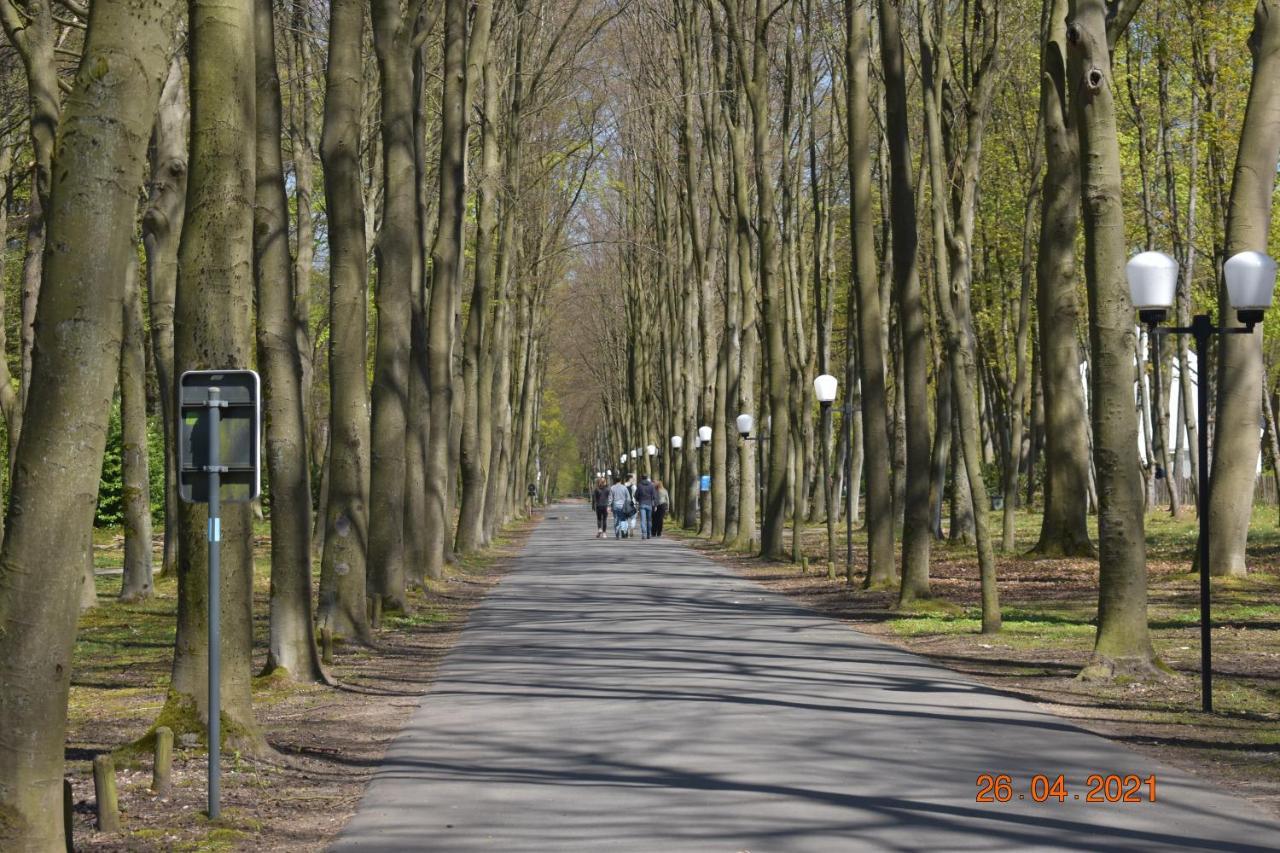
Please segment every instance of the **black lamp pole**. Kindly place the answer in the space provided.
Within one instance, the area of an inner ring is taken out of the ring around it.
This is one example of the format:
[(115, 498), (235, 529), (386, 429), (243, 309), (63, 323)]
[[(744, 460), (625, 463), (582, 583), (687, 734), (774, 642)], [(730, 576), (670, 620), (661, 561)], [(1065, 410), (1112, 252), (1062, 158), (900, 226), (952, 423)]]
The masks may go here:
[(1209, 314), (1196, 314), (1189, 327), (1162, 327), (1157, 325), (1163, 318), (1165, 311), (1139, 311), (1140, 319), (1147, 324), (1155, 348), (1154, 377), (1157, 388), (1161, 388), (1159, 339), (1166, 334), (1191, 334), (1196, 342), (1197, 365), (1198, 485), (1197, 511), (1199, 532), (1198, 539), (1202, 709), (1207, 713), (1212, 713), (1211, 616), (1210, 585), (1210, 529), (1208, 511), (1211, 492), (1208, 439), (1208, 388), (1209, 364), (1208, 351), (1210, 339), (1215, 335), (1252, 334), (1255, 325), (1261, 318), (1261, 312), (1238, 312), (1240, 319), (1246, 325), (1233, 327), (1217, 327)]
[(821, 411), (821, 434), (824, 498), (826, 514), (827, 550), (827, 565), (829, 577), (834, 579), (834, 539), (835, 505), (830, 468), (830, 453), (831, 413), (832, 401), (820, 401)]
[(765, 514), (767, 510), (767, 480), (765, 472), (765, 466), (766, 458), (765, 445), (770, 438), (762, 433), (756, 437), (758, 458), (757, 467), (757, 481), (760, 510), (758, 515), (761, 541), (763, 536), (763, 528), (765, 524)]
[(698, 453), (697, 496), (698, 518), (698, 531), (701, 532), (703, 526), (705, 510), (702, 487), (702, 477), (705, 464), (704, 460), (703, 449), (707, 443), (699, 438)]
[(853, 584), (853, 555), (852, 532), (852, 517), (854, 502), (854, 485), (852, 481), (852, 473), (853, 469), (852, 460), (853, 455), (852, 446), (852, 421), (853, 411), (852, 402), (848, 401), (842, 408), (846, 448), (845, 473), (846, 503), (846, 576), (849, 583)]

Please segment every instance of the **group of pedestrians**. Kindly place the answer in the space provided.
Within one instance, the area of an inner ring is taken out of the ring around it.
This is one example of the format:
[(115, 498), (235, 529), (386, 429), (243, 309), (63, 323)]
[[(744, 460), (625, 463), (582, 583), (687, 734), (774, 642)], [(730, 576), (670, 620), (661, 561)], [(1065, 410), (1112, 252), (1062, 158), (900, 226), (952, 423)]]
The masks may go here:
[(646, 475), (641, 475), (638, 482), (634, 474), (628, 476), (625, 481), (621, 475), (614, 475), (612, 485), (603, 477), (598, 478), (593, 492), (592, 501), (596, 512), (598, 529), (596, 538), (605, 538), (609, 516), (612, 512), (615, 538), (629, 538), (638, 523), (641, 539), (661, 536), (665, 517), (670, 505), (669, 493), (660, 481), (651, 479)]

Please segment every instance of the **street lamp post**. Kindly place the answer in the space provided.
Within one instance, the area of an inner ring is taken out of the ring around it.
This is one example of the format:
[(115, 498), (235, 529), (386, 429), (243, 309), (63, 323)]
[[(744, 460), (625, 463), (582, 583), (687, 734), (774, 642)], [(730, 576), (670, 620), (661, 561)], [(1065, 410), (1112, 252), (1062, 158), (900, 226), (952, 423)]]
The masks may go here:
[(834, 499), (830, 469), (830, 449), (829, 445), (830, 431), (831, 408), (837, 392), (838, 382), (836, 378), (828, 374), (822, 374), (814, 380), (815, 395), (821, 407), (821, 437), (824, 495), (826, 510), (827, 556), (827, 568), (829, 577), (834, 577)]
[[(713, 434), (712, 429), (708, 424), (698, 427), (696, 445), (699, 451), (698, 458), (699, 465), (698, 484), (699, 532), (704, 531), (708, 527), (707, 522), (705, 503), (703, 497), (702, 480), (705, 463), (702, 449), (711, 443)], [(711, 491), (708, 487), (707, 492)]]
[(1211, 616), (1210, 585), (1210, 530), (1208, 512), (1211, 490), (1208, 444), (1208, 350), (1211, 337), (1235, 334), (1251, 334), (1271, 303), (1276, 279), (1276, 262), (1265, 254), (1249, 251), (1235, 254), (1223, 264), (1229, 302), (1243, 326), (1217, 326), (1209, 313), (1196, 314), (1188, 327), (1160, 327), (1173, 303), (1178, 277), (1178, 264), (1173, 258), (1159, 252), (1146, 251), (1136, 255), (1125, 265), (1131, 298), (1156, 347), (1154, 362), (1155, 380), (1159, 388), (1160, 357), (1158, 341), (1164, 334), (1191, 334), (1196, 342), (1197, 364), (1198, 484), (1197, 510), (1199, 531), (1198, 543), (1200, 609), (1201, 671), (1202, 708), (1207, 713), (1212, 713)]
[(674, 491), (672, 512), (683, 520), (683, 511), (685, 496), (678, 484), (684, 481), (683, 472), (683, 454), (679, 452), (683, 445), (683, 437), (679, 435), (671, 435), (670, 440), (671, 452), (668, 458), (667, 471), (667, 479)]
[(853, 585), (853, 563), (852, 520), (855, 497), (854, 485), (852, 481), (853, 466), (852, 435), (853, 403), (849, 398), (842, 408), (842, 412), (845, 444), (845, 474), (846, 556), (846, 579), (849, 584)]
[(749, 413), (742, 413), (736, 419), (736, 425), (741, 438), (745, 441), (757, 441), (757, 479), (759, 507), (759, 522), (762, 531), (765, 522), (764, 515), (766, 511), (766, 496), (764, 472), (764, 455), (763, 446), (768, 442), (768, 436), (763, 434), (755, 436), (751, 435), (754, 425), (754, 417)]

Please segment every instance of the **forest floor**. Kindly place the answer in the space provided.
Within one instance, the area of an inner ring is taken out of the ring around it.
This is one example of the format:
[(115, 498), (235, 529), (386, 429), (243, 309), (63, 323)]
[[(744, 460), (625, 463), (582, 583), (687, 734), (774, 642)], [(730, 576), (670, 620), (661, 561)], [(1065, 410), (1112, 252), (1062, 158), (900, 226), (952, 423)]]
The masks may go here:
[[(175, 744), (172, 789), (161, 797), (150, 792), (152, 758), (116, 762), (122, 830), (111, 834), (96, 832), (91, 763), (96, 754), (116, 751), (146, 733), (163, 704), (170, 677), (177, 599), (175, 579), (157, 578), (155, 595), (146, 602), (129, 606), (117, 602), (123, 541), (116, 529), (96, 531), (95, 558), (98, 574), (99, 606), (82, 615), (75, 649), (69, 707), (66, 772), (73, 788), (74, 835), (76, 850), (204, 850), (307, 851), (324, 849), (350, 817), (385, 750), (429, 688), (436, 666), (460, 635), (468, 613), (499, 580), (511, 556), (518, 552), (534, 523), (510, 527), (489, 552), (447, 567), (445, 580), (431, 584), (430, 594), (413, 591), (411, 613), (386, 615), (372, 647), (337, 646), (331, 671), (337, 687), (290, 684), (263, 677), (254, 680), (254, 710), (273, 755), (261, 760), (223, 753), (222, 816), (213, 823), (205, 817), (207, 760), (202, 746)], [(261, 672), (266, 657), (269, 574), (269, 527), (263, 524), (255, 537), (254, 672)]]
[[(1172, 674), (1154, 682), (1124, 678), (1105, 683), (1075, 678), (1090, 656), (1096, 627), (1098, 573), (1096, 559), (1031, 560), (1017, 555), (998, 555), (998, 575), (1004, 629), (997, 635), (981, 635), (976, 549), (970, 546), (935, 541), (930, 565), (933, 600), (905, 612), (896, 608), (896, 591), (861, 591), (866, 535), (855, 530), (855, 588), (844, 581), (845, 530), (838, 525), (835, 545), (837, 580), (826, 577), (826, 526), (803, 527), (801, 542), (810, 567), (804, 575), (793, 564), (766, 562), (685, 536), (681, 539), (774, 591), (783, 593), (821, 612), (1001, 690), (1029, 700), (1088, 729), (1250, 798), (1273, 815), (1280, 816), (1280, 528), (1275, 507), (1258, 507), (1250, 531), (1248, 577), (1212, 580), (1214, 715), (1200, 711), (1198, 577), (1189, 572), (1197, 534), (1193, 512), (1183, 521), (1152, 513), (1147, 520), (1150, 626), (1155, 651)], [(1039, 515), (1018, 513), (1018, 555), (1038, 539)], [(1001, 518), (992, 513), (992, 530), (998, 534)]]

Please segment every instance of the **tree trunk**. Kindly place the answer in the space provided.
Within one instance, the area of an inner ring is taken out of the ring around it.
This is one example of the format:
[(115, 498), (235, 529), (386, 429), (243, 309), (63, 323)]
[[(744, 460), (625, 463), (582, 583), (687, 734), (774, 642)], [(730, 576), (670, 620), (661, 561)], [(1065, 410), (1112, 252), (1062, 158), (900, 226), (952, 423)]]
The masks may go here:
[(1271, 464), (1273, 478), (1277, 488), (1278, 504), (1280, 506), (1280, 438), (1277, 434), (1277, 422), (1268, 383), (1264, 380), (1263, 398), (1262, 402), (1265, 427), (1268, 439), (1267, 449)]
[(866, 588), (886, 587), (898, 580), (894, 554), (891, 485), (889, 466), (888, 408), (885, 384), (884, 354), (881, 345), (882, 308), (877, 284), (873, 228), (875, 214), (871, 197), (869, 80), (868, 76), (869, 52), (866, 15), (853, 0), (845, 0), (848, 149), (848, 166), (851, 189), (851, 225), (853, 248), (853, 287), (857, 305), (857, 339), (861, 385), (867, 497), (866, 518), (868, 545)]
[(406, 463), (412, 308), (419, 237), (416, 152), (413, 135), (412, 19), (403, 11), (399, 0), (377, 0), (371, 6), (372, 28), (380, 81), (383, 217), (375, 246), (377, 265), (377, 333), (372, 395), (371, 440), (371, 476), (368, 557), (368, 594), (381, 595), (386, 610), (403, 610), (406, 605), (404, 547)]
[(369, 484), (369, 418), (366, 364), (366, 316), (367, 264), (360, 161), (361, 143), (363, 7), (359, 0), (333, 0), (330, 5), (329, 51), (321, 151), (327, 201), (330, 260), (329, 337), (330, 437), (326, 478), (328, 491), (318, 613), (321, 628), (330, 630), (334, 637), (368, 641), (369, 631), (366, 614), (366, 555)]
[(257, 353), (262, 379), (271, 506), (271, 567), (269, 645), (266, 673), (282, 673), (305, 682), (324, 680), (314, 636), (311, 579), (311, 492), (300, 356), (294, 310), (296, 302), (294, 268), (289, 250), (288, 205), (281, 155), (281, 104), (271, 0), (255, 0), (256, 114), (256, 192), (254, 212), (254, 272), (257, 300)]
[(62, 813), (66, 709), (77, 615), (75, 590), (80, 583), (85, 535), (91, 530), (120, 347), (124, 281), (133, 246), (133, 232), (120, 224), (134, 221), (145, 172), (147, 142), (166, 67), (178, 6), (153, 0), (117, 0), (98, 4), (83, 52), (83, 69), (102, 68), (102, 74), (77, 74), (62, 123), (58, 179), (53, 185), (48, 226), (54, 247), (44, 268), (44, 294), (39, 306), (26, 434), (16, 453), (5, 540), (0, 555), (0, 685), (0, 816), (0, 849), (29, 851), (64, 851)]
[[(1262, 386), (1262, 324), (1257, 324), (1252, 335), (1231, 335), (1220, 338), (1209, 507), (1210, 543), (1209, 566), (1214, 576), (1241, 576), (1246, 574), (1246, 550), (1260, 444), (1259, 429)], [(1258, 0), (1254, 15), (1254, 28), (1248, 43), (1254, 62), (1253, 77), (1241, 130), (1230, 199), (1224, 259), (1244, 251), (1267, 252), (1277, 165), (1280, 154), (1280, 0)], [(1219, 321), (1224, 326), (1239, 326), (1222, 281), (1219, 291)]]
[[(178, 258), (179, 279), (175, 313), (175, 371), (247, 367), (253, 363), (253, 211), (255, 199), (255, 144), (250, 121), (255, 100), (253, 6), (249, 0), (226, 3), (195, 0), (190, 4), (191, 165), (184, 224)], [(251, 507), (245, 503), (230, 503), (223, 506), (221, 579), (222, 641), (221, 709), (228, 722), (222, 730), (228, 743), (253, 753), (264, 748), (251, 705), (253, 556)], [(179, 512), (178, 614), (171, 688), (156, 725), (168, 725), (176, 733), (205, 732), (208, 713), (207, 664), (208, 515), (205, 504), (181, 504)]]
[[(964, 113), (967, 125), (942, 128), (943, 84), (953, 84), (946, 54), (937, 48), (946, 41), (940, 25), (927, 35), (922, 31), (922, 82), (925, 93), (925, 116), (930, 155), (935, 224), (940, 217), (950, 277), (936, 279), (937, 300), (950, 362), (958, 430), (957, 441), (966, 477), (955, 485), (971, 499), (982, 595), (982, 633), (998, 632), (1001, 622), (996, 582), (994, 555), (989, 530), (988, 495), (982, 475), (981, 431), (978, 392), (978, 356), (971, 309), (972, 250), (977, 188), (986, 123), (989, 118), (1000, 53), (999, 13), (993, 6), (984, 4), (976, 15), (982, 26), (974, 31), (975, 49), (982, 55), (965, 57), (965, 64), (975, 63)], [(946, 165), (943, 136), (955, 136), (962, 128), (966, 139), (955, 164)], [(949, 194), (944, 188), (945, 174), (956, 175)], [(949, 213), (938, 216), (948, 194), (951, 202)], [(931, 27), (922, 17), (922, 28)]]
[(928, 399), (928, 350), (918, 266), (918, 240), (909, 133), (906, 72), (904, 66), (901, 28), (896, 0), (879, 0), (880, 47), (886, 87), (886, 119), (891, 170), (890, 183), (894, 285), (898, 307), (903, 367), (897, 379), (904, 387), (906, 466), (902, 567), (899, 607), (929, 595), (930, 513), (930, 441)]
[(431, 424), (426, 463), (427, 479), (426, 526), (429, 538), (425, 571), (428, 578), (442, 577), (450, 520), (447, 515), (449, 487), (452, 470), (449, 466), (453, 394), (452, 340), (454, 333), (453, 306), (462, 262), (465, 177), (464, 165), (467, 118), (464, 114), (466, 11), (465, 0), (444, 0), (443, 98), (439, 177), (440, 196), (438, 226), (432, 251), (432, 281), (428, 318), (428, 371)]
[(182, 65), (176, 54), (169, 63), (168, 74), (161, 94), (152, 137), (151, 171), (149, 198), (142, 220), (142, 233), (146, 259), (147, 286), (153, 357), (158, 389), (164, 442), (165, 490), (164, 548), (160, 576), (170, 576), (176, 571), (178, 544), (177, 522), (179, 513), (176, 465), (176, 426), (173, 319), (176, 295), (178, 242), (183, 225), (187, 179), (188, 112)]
[(495, 60), (489, 49), (492, 2), (478, 4), (474, 27), (470, 70), (478, 74), (483, 116), (481, 124), (481, 174), (477, 202), (476, 260), (471, 301), (463, 343), (463, 380), (465, 399), (460, 450), (460, 462), (462, 486), (455, 551), (466, 556), (482, 544), (485, 488), (489, 472), (489, 461), (483, 447), (483, 436), (490, 434), (492, 427), (491, 387), (482, 373), (491, 310), (490, 303), (496, 271), (496, 239), (501, 168), (498, 133), (499, 78)]
[[(312, 78), (314, 66), (310, 36), (313, 25), (307, 4), (295, 3), (293, 12), (287, 72), (292, 84), (288, 133), (292, 144), (293, 186), (295, 217), (296, 247), (294, 254), (294, 322), (301, 367), (301, 384), (310, 460), (313, 470), (324, 465), (324, 454), (319, 452), (323, 443), (319, 440), (323, 418), (315, 416), (312, 397), (315, 363), (311, 326), (311, 291), (315, 249), (313, 202), (315, 144), (312, 127)], [(319, 548), (319, 537), (312, 536), (312, 548)]]
[(1030, 378), (1028, 344), (1030, 329), (1030, 309), (1032, 285), (1032, 257), (1037, 193), (1035, 186), (1041, 168), (1042, 158), (1041, 149), (1037, 147), (1031, 159), (1029, 171), (1031, 188), (1024, 209), (1020, 269), (1021, 285), (1014, 345), (1015, 379), (1008, 408), (1010, 413), (1009, 443), (1004, 474), (1002, 550), (1009, 554), (1016, 550), (1015, 514), (1019, 498), (1018, 480), (1021, 466), (1025, 424), (1024, 416), (1030, 392)]
[(31, 0), (19, 9), (15, 4), (5, 3), (0, 9), (0, 22), (23, 63), (27, 87), (32, 170), (21, 288), (20, 375), (19, 397), (24, 411), (28, 405), (32, 373), (35, 326), (46, 239), (52, 177), (52, 168), (60, 110), (60, 97), (56, 50), (55, 20), (51, 0)]
[[(426, 358), (427, 346), (426, 312), (427, 276), (422, 250), (428, 227), (426, 141), (426, 46), (422, 44), (413, 50), (412, 68), (415, 175), (417, 218), (417, 250), (413, 259), (414, 275), (410, 309), (411, 325), (406, 450), (404, 513), (404, 557), (408, 581), (420, 586), (424, 581), (429, 537), (423, 523), (426, 513), (426, 457), (430, 426), (429, 399)], [(429, 25), (426, 4), (420, 4), (413, 40), (418, 45)]]
[[(0, 412), (5, 422), (5, 457), (7, 464), (4, 471), (0, 471), (0, 483), (6, 487), (10, 481), (20, 433), (22, 416), (19, 397), (14, 385), (7, 358), (0, 358)], [(0, 234), (7, 234), (8, 218), (8, 205), (2, 201), (8, 198), (13, 186), (15, 174), (11, 164), (17, 145), (10, 145), (0, 148), (0, 171), (5, 179), (4, 194), (0, 199)], [(0, 288), (0, 352), (7, 352), (7, 334), (4, 328), (5, 296)], [(0, 280), (3, 280), (5, 266), (3, 253), (0, 253)], [(0, 522), (0, 545), (3, 541), (4, 526)]]
[[(745, 135), (741, 113), (743, 104), (738, 98), (738, 118), (730, 123), (730, 146), (733, 174), (736, 258), (740, 291), (738, 302), (741, 312), (741, 341), (739, 351), (738, 397), (732, 403), (741, 413), (756, 407), (756, 386), (759, 357), (759, 325), (757, 305), (757, 283), (751, 260), (751, 208), (746, 168)], [(744, 549), (757, 538), (756, 523), (757, 476), (755, 448), (748, 442), (738, 442), (739, 495), (737, 536), (730, 543), (733, 548)], [(728, 441), (730, 436), (726, 435), (718, 440)]]
[(1143, 497), (1137, 463), (1137, 424), (1133, 411), (1133, 365), (1134, 313), (1124, 276), (1125, 249), (1120, 160), (1111, 73), (1111, 58), (1106, 33), (1107, 8), (1103, 0), (1071, 0), (1067, 31), (1070, 87), (1078, 96), (1073, 105), (1080, 148), (1081, 193), (1085, 230), (1085, 271), (1089, 304), (1090, 368), (1093, 437), (1098, 496), (1100, 580), (1098, 630), (1092, 658), (1082, 677), (1106, 677), (1133, 672), (1155, 674), (1155, 657), (1148, 630)]
[(120, 601), (137, 602), (150, 597), (152, 590), (152, 523), (150, 505), (150, 482), (148, 468), (148, 431), (146, 404), (146, 375), (143, 308), (139, 283), (137, 259), (135, 254), (130, 259), (126, 274), (123, 310), (123, 328), (119, 375), (122, 440), (121, 452), (124, 549), (123, 573)]
[(1085, 402), (1080, 377), (1080, 356), (1075, 333), (1078, 323), (1075, 258), (1080, 198), (1079, 146), (1076, 136), (1075, 119), (1068, 104), (1066, 27), (1068, 0), (1046, 0), (1047, 30), (1043, 46), (1040, 103), (1045, 145), (1046, 169), (1042, 188), (1040, 244), (1036, 262), (1038, 329), (1044, 409), (1044, 505), (1040, 535), (1033, 553), (1040, 556), (1094, 556), (1087, 527), (1089, 481)]
[(935, 437), (931, 457), (931, 475), (930, 484), (931, 534), (939, 540), (944, 539), (944, 531), (942, 522), (944, 501), (947, 493), (947, 481), (951, 448), (952, 420), (950, 367), (944, 360), (935, 373), (936, 379), (934, 428)]

